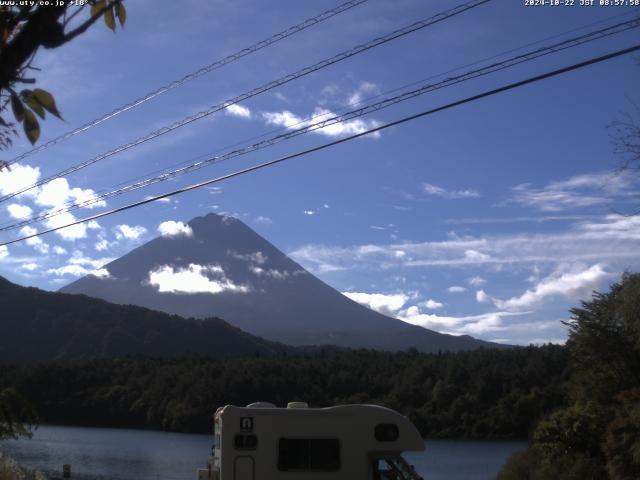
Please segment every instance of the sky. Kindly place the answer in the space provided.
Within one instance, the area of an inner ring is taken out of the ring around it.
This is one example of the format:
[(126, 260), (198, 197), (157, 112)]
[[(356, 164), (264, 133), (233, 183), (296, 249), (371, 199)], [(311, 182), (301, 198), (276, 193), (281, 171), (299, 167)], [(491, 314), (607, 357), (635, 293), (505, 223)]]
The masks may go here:
[[(396, 318), (442, 332), (513, 344), (564, 343), (569, 310), (620, 279), (621, 273), (640, 269), (640, 217), (637, 173), (618, 171), (622, 158), (614, 152), (611, 124), (639, 105), (640, 54), (626, 56), (451, 109), (215, 185), (0, 249), (0, 275), (19, 284), (55, 290), (85, 274), (105, 275), (103, 265), (162, 233), (158, 227), (168, 221), (181, 222), (212, 212), (237, 217), (328, 284), (358, 302)], [(524, 6), (521, 1), (496, 0), (293, 81), (0, 204), (0, 223), (6, 224), (147, 176), (152, 172), (224, 152), (289, 130), (313, 115), (340, 113), (423, 83), (430, 82), (640, 15), (638, 8), (588, 6)], [(101, 24), (62, 48), (38, 52), (38, 86), (53, 93), (64, 120), (46, 119), (41, 144), (210, 63), (338, 5), (338, 1), (183, 0), (128, 1), (126, 27), (114, 33)], [(6, 194), (202, 110), (360, 44), (458, 5), (457, 1), (370, 0), (355, 8), (193, 81), (76, 136), (23, 159), (0, 176), (0, 194)], [(0, 241), (30, 233), (344, 137), (493, 88), (638, 43), (639, 28), (433, 92), (358, 119), (338, 124), (150, 187), (62, 215), (20, 231), (0, 232)], [(11, 159), (31, 148), (22, 136), (1, 157)]]

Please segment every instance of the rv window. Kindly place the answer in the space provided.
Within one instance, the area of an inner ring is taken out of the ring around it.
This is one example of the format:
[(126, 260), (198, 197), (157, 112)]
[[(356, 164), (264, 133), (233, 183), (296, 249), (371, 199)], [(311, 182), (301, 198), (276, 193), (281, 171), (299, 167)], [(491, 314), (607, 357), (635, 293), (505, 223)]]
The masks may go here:
[(250, 434), (237, 434), (234, 439), (234, 443), (235, 449), (240, 450), (255, 450), (257, 447), (257, 436)]
[(399, 430), (397, 425), (393, 424), (378, 424), (375, 428), (374, 434), (377, 441), (384, 442), (390, 442), (398, 440), (399, 436)]
[(279, 471), (336, 471), (340, 469), (340, 447), (338, 439), (299, 439), (281, 438), (279, 442), (278, 467)]

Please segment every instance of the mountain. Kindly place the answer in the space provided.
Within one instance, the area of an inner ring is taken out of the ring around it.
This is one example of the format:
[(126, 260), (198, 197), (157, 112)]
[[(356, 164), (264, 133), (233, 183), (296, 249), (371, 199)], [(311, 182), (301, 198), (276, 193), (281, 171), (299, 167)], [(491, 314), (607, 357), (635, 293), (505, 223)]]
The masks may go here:
[(104, 357), (116, 357), (131, 354), (163, 356), (192, 353), (223, 356), (232, 355), (269, 355), (292, 351), (293, 349), (248, 334), (218, 318), (210, 318), (206, 320), (186, 319), (136, 306), (121, 306), (81, 295), (71, 295), (18, 286), (1, 277), (0, 279), (0, 363), (28, 363), (62, 359), (74, 359)]
[(197, 218), (166, 235), (154, 239), (107, 265), (101, 276), (89, 275), (62, 288), (60, 292), (85, 294), (119, 304), (134, 304), (187, 317), (203, 318), (217, 316), (250, 333), (293, 345), (309, 345), (330, 344), (341, 346), (400, 350), (413, 347), (426, 352), (467, 350), (483, 346), (494, 347), (498, 345), (464, 336), (445, 335), (382, 315), (349, 299), (311, 274), (239, 220), (232, 217), (209, 214)]

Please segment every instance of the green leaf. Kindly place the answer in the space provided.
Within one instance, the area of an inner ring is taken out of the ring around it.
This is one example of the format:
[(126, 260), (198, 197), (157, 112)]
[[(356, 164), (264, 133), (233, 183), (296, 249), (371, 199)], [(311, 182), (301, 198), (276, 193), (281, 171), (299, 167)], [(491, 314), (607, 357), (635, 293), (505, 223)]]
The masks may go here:
[(21, 93), (22, 96), (27, 105), (41, 118), (44, 119), (46, 115), (43, 107), (38, 101), (33, 93), (33, 91), (24, 89)]
[(24, 109), (24, 120), (23, 125), (25, 133), (32, 145), (37, 141), (40, 135), (40, 129), (39, 124), (35, 116), (32, 111)]
[(124, 27), (124, 25), (126, 21), (127, 14), (126, 9), (123, 3), (121, 1), (117, 6), (117, 16), (119, 20), (121, 27)]
[(105, 11), (104, 16), (105, 23), (114, 33), (116, 29), (116, 26), (113, 8), (109, 8), (109, 9)]
[(11, 94), (11, 104), (14, 116), (18, 122), (22, 122), (24, 118), (24, 114), (25, 108), (17, 94)]
[(33, 95), (39, 104), (52, 114), (61, 120), (62, 118), (57, 108), (54, 97), (48, 92), (42, 89), (37, 88), (33, 90)]

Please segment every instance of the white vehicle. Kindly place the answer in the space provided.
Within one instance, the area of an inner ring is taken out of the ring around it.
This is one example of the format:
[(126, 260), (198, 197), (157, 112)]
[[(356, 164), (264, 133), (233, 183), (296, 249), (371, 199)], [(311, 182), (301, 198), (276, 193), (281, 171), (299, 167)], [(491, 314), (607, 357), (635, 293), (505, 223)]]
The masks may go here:
[(305, 402), (290, 402), (286, 408), (276, 408), (273, 404), (261, 402), (242, 407), (229, 405), (218, 409), (215, 414), (215, 442), (207, 469), (198, 469), (198, 480), (423, 480), (401, 456), (402, 451), (424, 451), (424, 441), (414, 425), (405, 417), (390, 409), (372, 405), (348, 405), (325, 408), (309, 408)]

